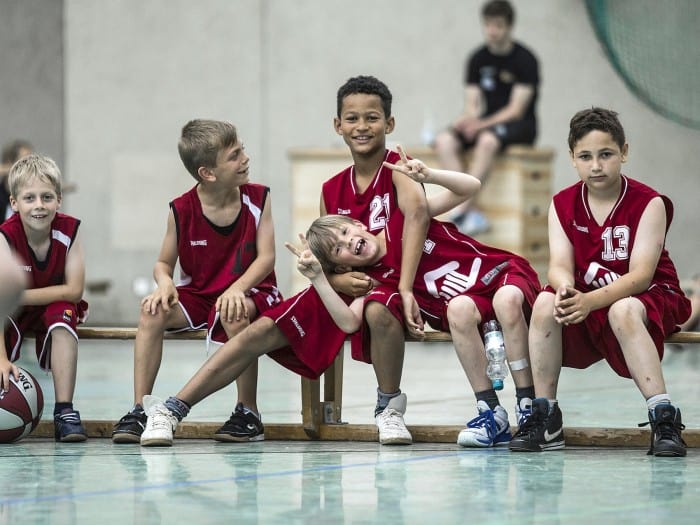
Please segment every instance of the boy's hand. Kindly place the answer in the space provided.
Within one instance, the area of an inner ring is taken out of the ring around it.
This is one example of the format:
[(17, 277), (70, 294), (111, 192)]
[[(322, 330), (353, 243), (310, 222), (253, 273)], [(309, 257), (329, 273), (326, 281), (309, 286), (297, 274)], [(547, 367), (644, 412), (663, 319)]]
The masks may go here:
[(372, 279), (365, 273), (357, 271), (353, 271), (340, 274), (334, 274), (328, 278), (334, 290), (340, 293), (353, 297), (360, 297), (366, 295), (374, 286)]
[(562, 284), (556, 292), (555, 297), (554, 310), (553, 314), (556, 321), (560, 324), (567, 325), (580, 323), (586, 319), (592, 309), (587, 305), (586, 294), (581, 292), (570, 286)]
[(400, 292), (402, 301), (407, 328), (411, 336), (420, 339), (424, 339), (424, 323), (417, 303), (412, 292)]
[(246, 302), (246, 296), (244, 292), (232, 286), (227, 289), (223, 294), (217, 298), (216, 305), (216, 311), (219, 312), (221, 319), (223, 319), (230, 323), (234, 320), (239, 321), (243, 318), (247, 318), (249, 314)]
[(19, 371), (15, 365), (8, 360), (4, 360), (0, 365), (0, 392), (4, 393), (9, 390), (10, 386), (10, 374), (17, 380), (19, 376)]
[(299, 248), (288, 242), (284, 242), (287, 249), (298, 258), (297, 264), (297, 268), (300, 273), (312, 281), (320, 276), (323, 272), (321, 264), (308, 247), (308, 243), (303, 234), (299, 233), (298, 235), (302, 246)]
[(401, 164), (394, 164), (386, 162), (382, 162), (384, 166), (394, 171), (398, 171), (406, 175), (415, 181), (421, 183), (428, 182), (429, 170), (425, 164), (418, 159), (408, 159), (403, 148), (398, 144), (396, 148), (400, 156), (401, 160)]
[(163, 286), (158, 286), (155, 291), (142, 299), (141, 303), (142, 311), (149, 313), (152, 315), (156, 315), (161, 307), (165, 313), (169, 312), (171, 307), (177, 304), (179, 300), (179, 296), (176, 288), (173, 283)]

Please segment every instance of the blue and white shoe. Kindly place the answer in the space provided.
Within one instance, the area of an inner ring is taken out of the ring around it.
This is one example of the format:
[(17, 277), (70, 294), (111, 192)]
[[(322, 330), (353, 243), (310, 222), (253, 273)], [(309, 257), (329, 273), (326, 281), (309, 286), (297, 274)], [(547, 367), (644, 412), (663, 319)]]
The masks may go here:
[(467, 423), (465, 428), (459, 433), (457, 441), (458, 445), (465, 447), (488, 447), (508, 444), (512, 437), (508, 420), (508, 413), (499, 405), (493, 410), (490, 409), (485, 401), (478, 401), (477, 406), (479, 415)]
[(522, 398), (519, 404), (516, 404), (516, 419), (518, 427), (520, 427), (528, 420), (532, 413), (532, 398)]

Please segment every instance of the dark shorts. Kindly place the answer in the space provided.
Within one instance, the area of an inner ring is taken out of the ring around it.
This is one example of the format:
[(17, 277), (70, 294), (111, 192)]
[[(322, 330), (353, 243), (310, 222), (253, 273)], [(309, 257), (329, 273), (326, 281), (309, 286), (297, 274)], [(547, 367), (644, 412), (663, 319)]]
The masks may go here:
[[(534, 144), (537, 134), (537, 129), (536, 122), (531, 120), (521, 120), (499, 124), (487, 129), (495, 134), (500, 139), (500, 152), (509, 145), (514, 144), (521, 144), (530, 145)], [(456, 130), (452, 128), (452, 133), (458, 138), (465, 150), (472, 148), (476, 142), (468, 140)]]
[(55, 329), (61, 327), (67, 330), (77, 339), (77, 325), (84, 322), (87, 318), (88, 312), (88, 305), (84, 300), (77, 304), (60, 301), (44, 306), (32, 306), (24, 307), (15, 317), (9, 317), (4, 334), (5, 346), (8, 359), (13, 362), (19, 358), (22, 344), (25, 336), (30, 332), (35, 338), (35, 352), (40, 367), (44, 370), (50, 370), (51, 332)]

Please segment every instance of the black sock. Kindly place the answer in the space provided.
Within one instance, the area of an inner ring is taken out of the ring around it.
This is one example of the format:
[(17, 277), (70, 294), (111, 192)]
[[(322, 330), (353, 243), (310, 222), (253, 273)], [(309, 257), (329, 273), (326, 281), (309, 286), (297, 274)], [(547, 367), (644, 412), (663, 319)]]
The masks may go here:
[(56, 404), (55, 402), (54, 412), (54, 416), (59, 414), (65, 410), (69, 410), (72, 411), (73, 409), (73, 403), (71, 402), (57, 402)]
[(491, 410), (494, 410), (500, 403), (495, 390), (493, 389), (489, 389), (487, 390), (475, 393), (477, 402), (480, 401), (485, 401), (488, 405)]
[(528, 398), (531, 400), (535, 398), (535, 390), (533, 386), (528, 387), (516, 388), (516, 397), (518, 408), (520, 405), (520, 403), (523, 398)]

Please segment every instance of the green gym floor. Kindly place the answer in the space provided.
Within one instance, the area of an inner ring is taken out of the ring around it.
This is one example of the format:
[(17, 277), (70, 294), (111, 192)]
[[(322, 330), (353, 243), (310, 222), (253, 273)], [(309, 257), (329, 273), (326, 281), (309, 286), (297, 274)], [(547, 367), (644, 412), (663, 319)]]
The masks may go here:
[[(147, 524), (211, 523), (350, 524), (553, 523), (580, 524), (700, 523), (700, 448), (690, 448), (687, 458), (657, 458), (646, 456), (646, 448), (577, 447), (541, 454), (510, 453), (507, 449), (462, 449), (453, 443), (416, 443), (410, 446), (388, 447), (369, 442), (269, 441), (247, 444), (225, 444), (206, 439), (176, 439), (173, 448), (142, 448), (137, 445), (113, 445), (109, 439), (93, 438), (78, 444), (58, 444), (47, 438), (32, 436), (14, 444), (0, 446), (0, 524), (90, 524), (94, 523)], [(408, 397), (407, 425), (460, 425), (475, 415), (475, 403), (450, 345), (410, 345), (407, 350), (403, 387)], [(601, 364), (584, 371), (563, 370), (559, 395), (566, 427), (634, 428), (647, 418), (644, 403), (631, 381), (618, 378)], [(131, 342), (82, 342), (75, 402), (84, 420), (117, 420), (131, 405), (132, 379)], [(266, 423), (301, 423), (299, 378), (265, 358), (260, 361), (259, 405)], [(669, 390), (688, 428), (700, 428), (700, 348), (685, 344), (685, 350), (668, 352), (664, 367)], [(370, 367), (345, 358), (343, 421), (371, 425), (375, 383)], [(154, 394), (164, 397), (174, 394), (206, 357), (200, 342), (168, 342)], [(187, 421), (224, 422), (235, 403), (235, 387), (228, 387), (194, 408)], [(28, 349), (19, 364), (37, 376), (47, 399), (43, 420), (50, 420), (53, 403), (52, 379), (38, 370)], [(500, 400), (511, 413), (514, 402), (512, 383), (508, 380)]]

